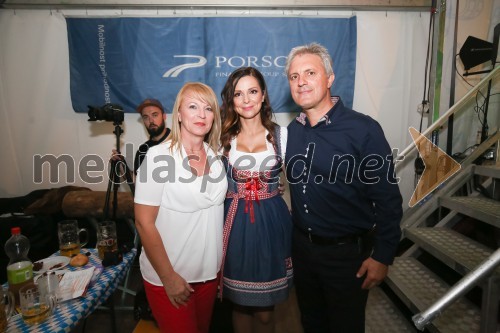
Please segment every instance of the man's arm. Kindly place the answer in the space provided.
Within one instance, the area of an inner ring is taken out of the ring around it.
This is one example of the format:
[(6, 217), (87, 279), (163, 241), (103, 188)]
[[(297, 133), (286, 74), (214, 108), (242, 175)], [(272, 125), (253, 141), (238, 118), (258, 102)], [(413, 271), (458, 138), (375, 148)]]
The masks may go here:
[(393, 177), (394, 167), (392, 160), (392, 151), (379, 124), (373, 120), (369, 127), (364, 145), (364, 156), (372, 156), (379, 161), (383, 161), (383, 166), (379, 169), (367, 172), (371, 179), (377, 179), (372, 183), (366, 183), (366, 194), (373, 203), (376, 223), (376, 229), (374, 247), (371, 257), (364, 261), (357, 275), (359, 277), (366, 275), (362, 288), (370, 288), (380, 283), (386, 277), (388, 270), (388, 265), (392, 264), (400, 240), (401, 234), (400, 224), (402, 216), (402, 199), (398, 185)]

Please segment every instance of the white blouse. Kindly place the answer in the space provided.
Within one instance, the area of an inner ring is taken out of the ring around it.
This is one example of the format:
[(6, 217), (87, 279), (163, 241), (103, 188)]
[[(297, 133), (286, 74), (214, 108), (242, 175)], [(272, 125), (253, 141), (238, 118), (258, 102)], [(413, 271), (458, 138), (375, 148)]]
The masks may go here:
[[(159, 232), (165, 248), (174, 270), (188, 282), (202, 282), (216, 278), (221, 266), (222, 254), (223, 205), (227, 189), (227, 182), (223, 164), (205, 142), (205, 147), (210, 165), (210, 170), (208, 174), (197, 177), (191, 172), (184, 147), (181, 154), (176, 148), (172, 154), (169, 149), (170, 140), (159, 145), (150, 148), (139, 170), (136, 178), (135, 203), (153, 206), (159, 206), (159, 210), (155, 225)], [(154, 285), (162, 286), (162, 283), (143, 249), (139, 259), (141, 272), (144, 279)]]

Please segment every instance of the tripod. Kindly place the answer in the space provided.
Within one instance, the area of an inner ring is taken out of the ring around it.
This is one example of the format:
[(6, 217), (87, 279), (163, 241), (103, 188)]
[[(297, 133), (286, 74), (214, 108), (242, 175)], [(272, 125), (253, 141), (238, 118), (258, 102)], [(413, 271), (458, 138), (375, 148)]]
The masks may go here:
[[(124, 176), (133, 196), (135, 192), (135, 186), (131, 175), (131, 171), (124, 159), (112, 159), (111, 162), (107, 190), (105, 200), (103, 215), (104, 220), (109, 219), (109, 209), (111, 190), (113, 187), (113, 202), (112, 219), (116, 221), (116, 216), (118, 204), (118, 198), (117, 194), (121, 181)], [(116, 146), (117, 152), (120, 156), (120, 137), (123, 132), (120, 121), (115, 120), (112, 124), (116, 127), (113, 132), (116, 138)], [(130, 273), (130, 269), (126, 276), (123, 286), (119, 286), (118, 289), (122, 290), (122, 304), (124, 300), (125, 293), (135, 296), (136, 293), (127, 287)], [(134, 234), (134, 246), (137, 250), (140, 242), (134, 223), (130, 219), (127, 219), (128, 223)], [(111, 300), (110, 307), (114, 309), (114, 304)], [(111, 313), (115, 313), (113, 309)]]
[[(109, 201), (111, 193), (111, 188), (113, 188), (113, 205), (112, 218), (115, 219), (118, 204), (117, 195), (118, 188), (120, 184), (120, 179), (124, 176), (133, 196), (135, 192), (135, 186), (132, 179), (130, 170), (125, 160), (123, 159), (118, 160), (112, 159), (110, 168), (107, 191), (105, 200), (103, 216), (105, 220), (109, 218)], [(120, 149), (120, 137), (123, 132), (119, 122), (115, 121), (114, 120), (113, 124), (115, 128), (113, 132), (116, 138), (116, 146), (118, 154), (121, 154)]]

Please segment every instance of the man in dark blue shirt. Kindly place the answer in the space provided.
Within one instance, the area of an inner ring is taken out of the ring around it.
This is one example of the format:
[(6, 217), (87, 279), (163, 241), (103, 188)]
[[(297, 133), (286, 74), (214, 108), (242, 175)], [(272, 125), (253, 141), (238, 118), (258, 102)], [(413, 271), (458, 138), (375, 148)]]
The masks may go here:
[(334, 80), (331, 57), (324, 46), (315, 43), (293, 48), (287, 59), (286, 70), (293, 99), (302, 109), (302, 113), (288, 125), (288, 140), (286, 154), (287, 177), (290, 187), (294, 228), (292, 255), (297, 296), (305, 333), (339, 332), (348, 333), (365, 332), (365, 309), (369, 289), (380, 283), (387, 276), (388, 265), (392, 264), (401, 235), (402, 200), (395, 176), (391, 150), (378, 123), (368, 116), (346, 108), (339, 97), (330, 97), (330, 88)]

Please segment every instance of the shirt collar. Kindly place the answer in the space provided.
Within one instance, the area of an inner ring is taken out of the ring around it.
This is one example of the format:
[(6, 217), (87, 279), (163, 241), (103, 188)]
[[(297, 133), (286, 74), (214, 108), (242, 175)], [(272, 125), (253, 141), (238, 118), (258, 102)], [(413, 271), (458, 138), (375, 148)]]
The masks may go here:
[(150, 139), (147, 141), (150, 143), (160, 143), (164, 141), (168, 136), (170, 133), (170, 129), (168, 128), (166, 128), (166, 132), (165, 133), (159, 140), (154, 140), (150, 135)]
[[(324, 123), (329, 124), (332, 122), (329, 119), (331, 115), (331, 111), (335, 106), (340, 99), (340, 97), (338, 96), (331, 96), (331, 100), (333, 104), (332, 108), (318, 121), (318, 124), (322, 122), (326, 122)], [(307, 117), (305, 112), (301, 112), (297, 118), (296, 116), (296, 121), (305, 126), (306, 124)]]

